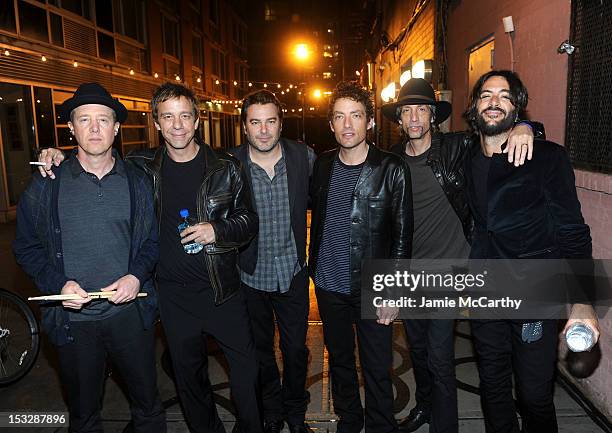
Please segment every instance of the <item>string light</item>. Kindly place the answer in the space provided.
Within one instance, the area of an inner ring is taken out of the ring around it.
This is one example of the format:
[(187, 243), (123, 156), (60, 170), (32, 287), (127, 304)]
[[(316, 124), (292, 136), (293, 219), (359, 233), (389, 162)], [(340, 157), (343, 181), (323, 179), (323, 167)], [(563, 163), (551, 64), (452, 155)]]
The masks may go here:
[(130, 69), (129, 73), (130, 75), (134, 75), (135, 73), (133, 69)]
[(252, 87), (253, 85), (250, 81), (248, 84), (248, 87)]
[(196, 81), (198, 82), (196, 83), (201, 83), (201, 77), (198, 77)]
[(176, 74), (175, 79), (177, 82), (181, 80), (179, 75), (177, 75)]
[(74, 68), (78, 67), (78, 62), (76, 61), (73, 62), (73, 67), (76, 67)]
[(154, 78), (158, 78), (159, 76), (159, 75), (156, 71), (154, 74)]
[(216, 86), (217, 85), (221, 84), (220, 83), (220, 82), (217, 78), (215, 81)]
[(264, 83), (263, 86), (265, 88), (267, 88), (267, 83)]
[(10, 56), (10, 53), (8, 49), (4, 51), (4, 55), (6, 56)]
[(47, 60), (46, 56), (43, 55), (41, 58), (42, 63), (43, 62), (46, 62)]

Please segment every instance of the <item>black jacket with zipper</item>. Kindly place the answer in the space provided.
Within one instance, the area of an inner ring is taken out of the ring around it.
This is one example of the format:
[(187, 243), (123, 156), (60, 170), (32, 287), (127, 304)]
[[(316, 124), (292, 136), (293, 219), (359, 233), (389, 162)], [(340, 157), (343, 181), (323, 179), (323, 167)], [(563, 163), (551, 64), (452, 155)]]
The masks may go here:
[[(405, 162), (398, 156), (370, 144), (367, 156), (352, 195), (350, 223), (350, 288), (353, 295), (361, 292), (361, 273), (362, 261), (368, 259), (407, 259), (411, 257), (412, 249), (413, 216), (412, 207), (412, 192), (409, 168)], [(324, 153), (318, 157), (314, 165), (311, 189), (312, 207), (309, 259), (309, 274), (314, 279), (327, 211), (327, 201), (334, 162), (339, 153), (338, 149)]]
[[(250, 190), (239, 162), (225, 151), (212, 149), (204, 143), (197, 140), (204, 153), (205, 167), (204, 177), (197, 198), (197, 222), (209, 222), (214, 229), (216, 241), (204, 247), (205, 261), (212, 288), (215, 294), (215, 304), (222, 304), (240, 289), (240, 276), (238, 268), (238, 249), (247, 244), (258, 232), (258, 217), (253, 209)], [(161, 171), (164, 159), (169, 157), (166, 148), (163, 146), (155, 150), (136, 151), (125, 157), (142, 168), (153, 180), (156, 214), (160, 225), (162, 204)]]

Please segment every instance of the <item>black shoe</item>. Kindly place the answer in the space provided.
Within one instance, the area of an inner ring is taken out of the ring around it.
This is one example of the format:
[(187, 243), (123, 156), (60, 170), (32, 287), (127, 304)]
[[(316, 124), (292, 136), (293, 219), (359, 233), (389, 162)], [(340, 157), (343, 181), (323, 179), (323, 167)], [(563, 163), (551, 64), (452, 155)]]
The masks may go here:
[(415, 406), (410, 412), (407, 418), (398, 424), (401, 433), (406, 432), (406, 433), (413, 432), (420, 428), (424, 424), (430, 422), (430, 413)]
[(292, 433), (314, 433), (314, 431), (305, 423), (298, 424), (294, 424), (288, 423), (289, 432)]
[(264, 424), (264, 433), (280, 433), (282, 430), (284, 425), (284, 421), (282, 420), (278, 420), (276, 421), (266, 421)]

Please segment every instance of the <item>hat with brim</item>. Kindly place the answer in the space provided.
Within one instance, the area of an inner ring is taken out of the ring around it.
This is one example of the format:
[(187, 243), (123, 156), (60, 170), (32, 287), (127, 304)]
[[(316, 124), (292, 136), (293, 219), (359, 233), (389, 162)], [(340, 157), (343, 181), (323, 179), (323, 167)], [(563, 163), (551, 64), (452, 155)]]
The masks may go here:
[(60, 120), (64, 122), (70, 121), (70, 115), (73, 110), (78, 107), (87, 104), (97, 104), (106, 106), (112, 109), (115, 113), (117, 122), (122, 123), (127, 119), (128, 112), (126, 108), (117, 98), (113, 98), (110, 94), (104, 87), (97, 83), (85, 83), (80, 85), (72, 97), (66, 100), (60, 105), (59, 110)]
[(407, 105), (432, 105), (436, 107), (436, 112), (434, 122), (436, 125), (445, 121), (450, 115), (452, 111), (452, 107), (450, 103), (446, 101), (437, 101), (435, 97), (435, 93), (432, 87), (426, 80), (419, 78), (414, 78), (407, 81), (401, 88), (396, 102), (384, 104), (382, 107), (382, 112), (385, 117), (394, 122), (398, 122), (397, 108)]

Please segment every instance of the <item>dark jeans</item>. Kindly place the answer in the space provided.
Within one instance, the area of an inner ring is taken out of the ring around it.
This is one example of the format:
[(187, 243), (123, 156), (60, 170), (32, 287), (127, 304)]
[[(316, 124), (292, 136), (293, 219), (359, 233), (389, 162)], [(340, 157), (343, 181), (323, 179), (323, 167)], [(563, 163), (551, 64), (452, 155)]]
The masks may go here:
[(258, 396), (258, 364), (245, 302), (241, 292), (220, 305), (214, 305), (214, 291), (210, 288), (199, 290), (166, 282), (158, 282), (160, 312), (174, 371), (176, 388), (189, 429), (194, 433), (225, 432), (224, 426), (218, 415), (208, 371), (207, 335), (213, 337), (221, 348), (230, 367), (230, 388), (237, 412), (237, 418), (246, 432), (262, 433), (263, 428), (260, 415)]
[[(306, 337), (308, 325), (309, 299), (307, 274), (304, 270), (293, 279), (292, 285), (287, 293), (266, 292), (243, 285), (243, 291), (245, 295), (255, 342), (259, 364), (259, 374), (264, 415), (266, 421), (285, 420), (292, 424), (300, 424), (304, 422), (309, 396), (305, 389), (308, 358), (308, 350), (306, 346)], [(282, 387), (274, 349), (275, 316), (278, 324), (281, 351), (283, 359), (283, 374)]]
[(108, 356), (120, 375), (127, 388), (134, 429), (135, 433), (163, 433), (167, 432), (165, 413), (160, 400), (157, 387), (156, 372), (154, 329), (144, 330), (139, 313), (134, 305), (104, 320), (71, 322), (71, 330), (74, 341), (58, 348), (61, 381), (66, 388), (70, 415), (70, 433), (103, 432), (100, 414), (105, 376), (105, 364)]
[(404, 320), (404, 325), (409, 341), (411, 358), (416, 385), (415, 398), (418, 407), (430, 413), (429, 432), (434, 433), (458, 433), (458, 418), (456, 381), (454, 359), (454, 320), (434, 320), (424, 319), (422, 320)]
[(391, 376), (392, 360), (392, 327), (379, 324), (374, 320), (361, 320), (360, 301), (358, 296), (343, 295), (316, 288), (316, 293), (320, 315), (323, 323), (324, 339), (329, 355), (334, 410), (340, 417), (337, 431), (341, 433), (359, 433), (364, 423), (363, 409), (360, 398), (355, 355), (355, 332), (352, 325), (356, 327), (360, 361), (364, 379), (365, 397), (365, 433), (396, 433), (398, 428), (393, 409), (393, 388)]
[(553, 399), (554, 374), (557, 356), (558, 330), (556, 320), (543, 321), (543, 338), (531, 343), (524, 343), (521, 338), (522, 322), (506, 320), (472, 320), (471, 324), (475, 348), (478, 356), (478, 364), (482, 405), (485, 419), (486, 433), (519, 433), (519, 428), (512, 391), (512, 374), (514, 368), (517, 399), (521, 415), (523, 433), (557, 433), (558, 430)]

